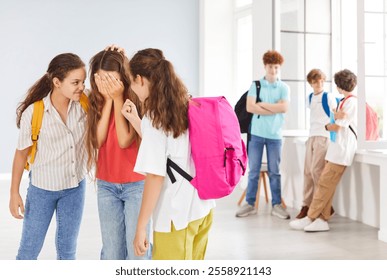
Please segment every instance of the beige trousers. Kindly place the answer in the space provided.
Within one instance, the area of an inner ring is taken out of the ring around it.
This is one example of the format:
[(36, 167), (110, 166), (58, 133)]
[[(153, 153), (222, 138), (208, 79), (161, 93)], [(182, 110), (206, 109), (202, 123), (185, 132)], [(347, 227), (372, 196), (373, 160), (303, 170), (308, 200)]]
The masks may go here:
[(329, 143), (329, 139), (327, 137), (319, 136), (312, 136), (307, 140), (306, 145), (306, 150), (304, 168), (304, 181), (303, 202), (303, 206), (307, 206), (309, 207), (312, 201), (313, 195), (321, 174), (324, 168), (325, 164), (325, 157)]
[(331, 214), (331, 209), (333, 197), (338, 183), (340, 180), (346, 168), (346, 166), (335, 164), (327, 161), (325, 165), (324, 169), (321, 175), (316, 189), (314, 193), (312, 202), (309, 208), (308, 217), (313, 220), (317, 218), (321, 218), (326, 221), (330, 218)]

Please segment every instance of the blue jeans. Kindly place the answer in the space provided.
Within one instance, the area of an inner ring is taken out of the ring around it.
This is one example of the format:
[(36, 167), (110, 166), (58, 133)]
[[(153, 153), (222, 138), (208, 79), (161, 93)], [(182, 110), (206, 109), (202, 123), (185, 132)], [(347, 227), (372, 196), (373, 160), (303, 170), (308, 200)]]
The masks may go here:
[(272, 196), (272, 205), (281, 204), (281, 177), (279, 169), (281, 159), (281, 155), (282, 139), (269, 139), (251, 135), (251, 139), (248, 143), (248, 152), (249, 166), (248, 183), (246, 195), (246, 199), (247, 203), (253, 206), (255, 202), (258, 187), (258, 183), (262, 161), (262, 157), (264, 148), (266, 146), (268, 170), (270, 185), (271, 192)]
[(49, 191), (38, 188), (34, 186), (30, 183), (27, 192), (27, 196), (25, 206), (25, 211), (22, 234), (20, 245), (16, 259), (21, 260), (36, 260), (42, 248), (47, 231), (54, 213), (56, 210), (56, 221), (57, 225), (56, 232), (56, 243), (57, 259), (62, 260), (71, 260), (75, 259), (77, 242), (84, 206), (85, 190), (85, 180), (82, 180), (77, 187), (60, 191)]
[[(102, 180), (97, 180), (98, 192), (98, 207), (101, 231), (103, 245), (100, 256), (102, 260), (123, 260), (127, 259), (132, 260), (151, 259), (151, 247), (145, 256), (139, 257), (134, 255), (133, 241), (135, 236), (139, 212), (141, 207), (142, 197), (144, 185), (144, 181), (120, 184), (107, 182)], [(149, 239), (149, 223), (147, 229), (148, 241)]]

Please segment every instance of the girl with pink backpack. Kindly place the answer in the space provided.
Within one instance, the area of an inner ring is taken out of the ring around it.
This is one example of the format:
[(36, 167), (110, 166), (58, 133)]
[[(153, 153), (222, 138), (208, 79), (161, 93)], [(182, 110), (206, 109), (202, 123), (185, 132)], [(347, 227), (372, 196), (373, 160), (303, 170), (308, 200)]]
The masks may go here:
[[(193, 177), (195, 173), (194, 165), (191, 159), (191, 152), (188, 129), (188, 118), (187, 114), (189, 98), (186, 87), (175, 73), (173, 66), (169, 61), (165, 59), (162, 51), (157, 49), (144, 49), (136, 53), (131, 60), (129, 65), (132, 90), (136, 93), (143, 105), (144, 115), (141, 124), (142, 139), (134, 171), (146, 175), (143, 197), (134, 243), (135, 255), (144, 255), (151, 244), (146, 236), (146, 225), (153, 216), (153, 259), (204, 259), (208, 240), (208, 235), (212, 222), (212, 209), (216, 206), (213, 199), (202, 200), (199, 196), (197, 190), (183, 177), (177, 173), (173, 173), (177, 182), (173, 183), (167, 175), (167, 160), (171, 159)], [(122, 112), (129, 121), (136, 115), (132, 102), (127, 100), (123, 107)]]

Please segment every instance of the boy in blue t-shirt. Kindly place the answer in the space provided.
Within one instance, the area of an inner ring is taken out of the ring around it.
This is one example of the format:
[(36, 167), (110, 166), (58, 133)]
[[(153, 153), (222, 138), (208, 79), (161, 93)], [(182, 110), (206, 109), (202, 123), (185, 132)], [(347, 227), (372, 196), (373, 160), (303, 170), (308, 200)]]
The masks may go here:
[(289, 219), (290, 216), (281, 203), (281, 177), (279, 169), (281, 157), (282, 139), (282, 129), (284, 121), (284, 114), (288, 109), (289, 95), (290, 89), (285, 83), (278, 79), (279, 70), (284, 60), (281, 54), (276, 51), (272, 50), (266, 52), (263, 56), (263, 61), (266, 74), (260, 81), (261, 85), (260, 94), (260, 101), (256, 104), (256, 98), (257, 92), (255, 83), (253, 83), (249, 91), (246, 104), (246, 108), (248, 112), (253, 113), (250, 130), (251, 138), (248, 143), (249, 159), (249, 168), (248, 183), (246, 195), (246, 204), (239, 209), (236, 214), (237, 217), (245, 217), (249, 215), (257, 213), (257, 209), (254, 207), (255, 203), (259, 177), (262, 163), (263, 150), (266, 145), (270, 186), (272, 197), (272, 209), (271, 214), (283, 219)]

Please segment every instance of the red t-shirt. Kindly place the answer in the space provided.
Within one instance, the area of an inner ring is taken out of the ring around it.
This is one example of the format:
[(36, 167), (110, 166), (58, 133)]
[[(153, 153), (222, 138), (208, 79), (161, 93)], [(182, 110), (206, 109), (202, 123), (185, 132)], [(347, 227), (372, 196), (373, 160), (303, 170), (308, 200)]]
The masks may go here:
[(110, 117), (107, 137), (105, 143), (100, 147), (98, 157), (96, 178), (113, 183), (129, 183), (144, 180), (144, 176), (133, 171), (136, 162), (138, 151), (138, 145), (135, 140), (128, 148), (123, 149), (119, 147), (117, 136), (114, 114), (113, 112)]

